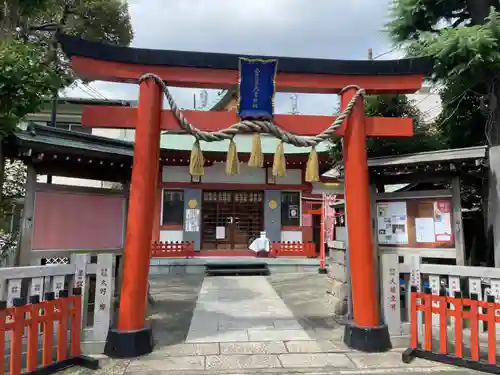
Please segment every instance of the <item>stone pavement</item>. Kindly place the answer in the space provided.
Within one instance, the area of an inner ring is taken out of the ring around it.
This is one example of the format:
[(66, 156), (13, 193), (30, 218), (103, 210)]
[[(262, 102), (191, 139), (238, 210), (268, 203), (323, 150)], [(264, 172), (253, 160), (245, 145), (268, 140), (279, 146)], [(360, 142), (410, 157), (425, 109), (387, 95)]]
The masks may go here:
[(277, 342), (299, 340), (312, 340), (264, 276), (255, 276), (253, 277), (211, 277), (204, 280), (198, 299), (187, 337), (186, 343), (216, 343), (245, 342)]
[[(406, 345), (405, 341), (393, 341), (401, 347), (390, 352), (381, 354), (367, 354), (350, 350), (342, 342), (343, 327), (331, 317), (333, 306), (328, 303), (327, 284), (323, 275), (278, 275), (267, 277), (218, 277), (205, 279), (201, 276), (188, 275), (181, 277), (157, 277), (151, 280), (153, 294), (157, 302), (151, 312), (156, 342), (155, 351), (149, 355), (132, 360), (120, 360), (102, 359), (102, 368), (93, 374), (126, 375), (154, 375), (172, 371), (181, 375), (198, 374), (333, 374), (391, 373), (398, 374), (413, 372), (439, 372), (449, 374), (468, 374), (472, 372), (418, 359), (408, 366), (401, 362), (401, 352)], [(78, 373), (85, 374), (87, 370), (79, 369)]]

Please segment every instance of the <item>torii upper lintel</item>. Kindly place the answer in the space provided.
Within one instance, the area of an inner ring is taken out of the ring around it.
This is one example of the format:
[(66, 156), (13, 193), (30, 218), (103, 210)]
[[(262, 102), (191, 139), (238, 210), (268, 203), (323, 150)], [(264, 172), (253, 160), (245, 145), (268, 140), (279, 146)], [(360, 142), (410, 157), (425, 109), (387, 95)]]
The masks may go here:
[[(238, 85), (238, 60), (240, 55), (217, 53), (159, 50), (123, 47), (89, 41), (66, 35), (59, 35), (58, 38), (64, 51), (71, 59), (73, 68), (78, 75), (88, 79), (121, 82), (138, 83), (139, 78), (146, 73), (155, 73), (171, 86), (223, 89), (233, 88)], [(337, 93), (348, 85), (356, 85), (365, 89), (368, 94), (379, 94), (412, 93), (420, 89), (425, 73), (430, 70), (430, 61), (424, 58), (393, 60), (341, 60), (281, 57), (269, 57), (279, 59), (278, 74), (276, 80), (277, 91), (283, 91), (301, 93)]]

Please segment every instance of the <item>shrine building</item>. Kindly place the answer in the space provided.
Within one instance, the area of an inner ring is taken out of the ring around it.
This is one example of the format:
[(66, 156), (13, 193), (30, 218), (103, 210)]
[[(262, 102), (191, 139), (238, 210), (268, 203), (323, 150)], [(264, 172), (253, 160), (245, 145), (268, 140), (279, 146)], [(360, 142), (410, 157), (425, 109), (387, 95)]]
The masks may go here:
[[(271, 241), (313, 242), (319, 245), (319, 217), (307, 214), (302, 198), (312, 196), (314, 191), (320, 189), (321, 183), (305, 183), (304, 176), (310, 149), (285, 144), (286, 164), (286, 177), (274, 177), (271, 172), (274, 154), (279, 141), (271, 136), (262, 135), (261, 143), (264, 160), (264, 168), (252, 168), (247, 165), (252, 145), (252, 135), (239, 135), (234, 138), (238, 153), (240, 173), (231, 176), (224, 172), (229, 141), (207, 143), (201, 142), (205, 163), (203, 176), (194, 177), (189, 174), (189, 161), (194, 137), (184, 134), (169, 134), (161, 136), (160, 165), (155, 211), (151, 213), (155, 218), (151, 242), (194, 242), (195, 250), (210, 255), (247, 255), (249, 244), (263, 230)], [(39, 113), (29, 115), (10, 141), (9, 153), (21, 158), (36, 171), (38, 188), (48, 181), (55, 185), (81, 185), (75, 189), (99, 190), (121, 186), (125, 203), (130, 178), (133, 153), (134, 129), (99, 129), (82, 126), (82, 105), (95, 105), (135, 107), (137, 102), (125, 101), (74, 99), (59, 99), (55, 128), (51, 126), (51, 103)], [(83, 247), (92, 248), (92, 244), (64, 244), (53, 238), (48, 245), (46, 234), (36, 232), (28, 246), (33, 250), (77, 250)], [(67, 218), (58, 213), (56, 206), (44, 213), (45, 220), (44, 231), (58, 230), (66, 225)], [(228, 90), (210, 111), (234, 111), (237, 100), (235, 92)], [(316, 147), (321, 174), (329, 169), (327, 144), (323, 143)], [(108, 219), (116, 222), (107, 226), (125, 228), (126, 215), (124, 211)], [(123, 244), (125, 230), (120, 231), (121, 241), (115, 241), (120, 248)], [(92, 222), (81, 222), (82, 226), (95, 226)], [(34, 205), (41, 204), (42, 195)], [(96, 242), (95, 247), (103, 247)]]

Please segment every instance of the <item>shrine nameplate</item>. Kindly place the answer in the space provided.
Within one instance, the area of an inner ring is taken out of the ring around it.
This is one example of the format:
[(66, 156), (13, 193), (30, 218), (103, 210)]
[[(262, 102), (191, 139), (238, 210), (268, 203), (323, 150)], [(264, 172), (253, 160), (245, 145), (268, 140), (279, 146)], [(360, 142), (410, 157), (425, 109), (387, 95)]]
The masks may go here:
[(277, 60), (252, 59), (244, 58), (240, 58), (239, 63), (239, 73), (240, 77), (239, 88), (239, 94), (238, 113), (241, 119), (272, 119), (274, 110), (275, 80), (277, 69)]

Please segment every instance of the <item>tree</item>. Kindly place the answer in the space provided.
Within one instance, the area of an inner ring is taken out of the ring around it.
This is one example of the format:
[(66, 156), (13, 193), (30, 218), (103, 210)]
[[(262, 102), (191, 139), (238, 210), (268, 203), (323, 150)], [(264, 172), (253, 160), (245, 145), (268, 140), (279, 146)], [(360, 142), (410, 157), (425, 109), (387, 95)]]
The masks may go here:
[[(375, 95), (365, 97), (365, 114), (368, 116), (376, 116), (406, 118), (412, 118), (414, 127), (414, 136), (401, 138), (375, 137), (367, 138), (367, 147), (368, 157), (373, 157), (395, 155), (427, 151), (433, 150), (444, 147), (443, 141), (439, 133), (423, 121), (421, 112), (407, 96), (403, 95)], [(333, 141), (331, 149), (331, 154), (334, 160), (338, 161), (342, 159), (341, 146), (341, 141), (337, 139)]]
[[(393, 19), (388, 25), (389, 32), (395, 42), (403, 45), (411, 56), (428, 56), (433, 60), (434, 66), (431, 78), (444, 84), (446, 88), (443, 93), (444, 100), (443, 111), (438, 126), (446, 135), (447, 141), (450, 145), (469, 146), (483, 144), (494, 146), (500, 145), (500, 25), (499, 2), (494, 0), (393, 0), (391, 11)], [(489, 174), (484, 178), (488, 180), (489, 189), (483, 193), (483, 212), (487, 213), (485, 226), (488, 239), (487, 253), (500, 246), (500, 204), (496, 189), (497, 181), (490, 164)], [(496, 259), (497, 265), (500, 259)]]
[(38, 111), (45, 100), (52, 98), (59, 90), (73, 81), (74, 77), (69, 67), (68, 61), (57, 45), (56, 33), (60, 32), (82, 37), (86, 39), (113, 44), (129, 45), (133, 36), (127, 2), (122, 0), (5, 0), (0, 2), (0, 185), (4, 188), (0, 195), (4, 199), (0, 203), (0, 233), (6, 226), (6, 213), (12, 205), (13, 200), (24, 193), (17, 188), (24, 180), (24, 166), (18, 162), (7, 164), (6, 177), (4, 182), (4, 169), (5, 161), (2, 144), (4, 139), (10, 134), (22, 118), (28, 114)]
[(64, 56), (57, 48), (56, 32), (62, 32), (92, 40), (115, 44), (128, 45), (133, 37), (127, 3), (120, 0), (8, 0), (0, 3), (0, 87), (0, 95), (2, 99), (0, 109), (0, 132), (8, 133), (19, 120), (29, 113), (38, 110), (43, 102), (49, 95), (72, 81), (72, 76)]

